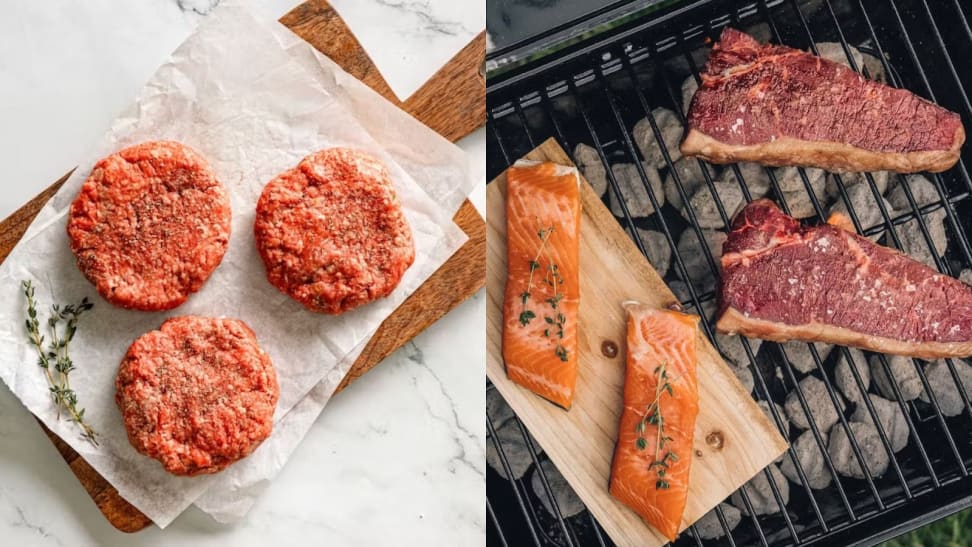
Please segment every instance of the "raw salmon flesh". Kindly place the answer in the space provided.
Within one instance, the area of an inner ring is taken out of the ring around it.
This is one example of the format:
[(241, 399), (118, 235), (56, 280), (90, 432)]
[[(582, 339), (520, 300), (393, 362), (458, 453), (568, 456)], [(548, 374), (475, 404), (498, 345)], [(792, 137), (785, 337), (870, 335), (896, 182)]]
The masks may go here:
[(686, 503), (693, 448), (693, 437), (699, 406), (697, 382), (697, 316), (641, 305), (628, 305), (627, 309), (628, 319), (626, 374), (619, 434), (611, 472), (610, 491), (613, 496), (632, 509), (670, 540), (674, 540), (678, 533)]
[(570, 408), (576, 384), (578, 358), (577, 337), (579, 294), (579, 239), (580, 219), (579, 176), (576, 169), (548, 162), (521, 162), (507, 170), (507, 221), (508, 273), (504, 302), (503, 355), (508, 376), (511, 380), (566, 409)]

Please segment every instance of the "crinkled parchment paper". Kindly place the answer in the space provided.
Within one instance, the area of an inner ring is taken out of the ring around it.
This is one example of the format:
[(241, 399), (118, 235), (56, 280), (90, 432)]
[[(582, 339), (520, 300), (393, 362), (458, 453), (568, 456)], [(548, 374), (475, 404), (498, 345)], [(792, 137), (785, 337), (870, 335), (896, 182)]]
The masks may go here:
[[(352, 110), (359, 122), (444, 210), (454, 213), (472, 190), (475, 182), (469, 175), (466, 157), (462, 150), (381, 97), (370, 88), (342, 70), (339, 66), (282, 25), (272, 22), (267, 26), (283, 46), (314, 75), (326, 90)], [(249, 466), (238, 465), (227, 469), (194, 504), (220, 522), (231, 522), (244, 516), (259, 496), (269, 485), (269, 480), (279, 473), (321, 412), (340, 381), (342, 378), (326, 379), (321, 382), (285, 416), (278, 427), (287, 433), (273, 436), (249, 457), (260, 462)], [(347, 371), (367, 344), (367, 340), (348, 355), (341, 371)]]
[[(243, 5), (231, 1), (213, 13), (152, 77), (131, 107), (117, 119), (104, 139), (44, 208), (0, 269), (0, 377), (31, 411), (77, 451), (128, 500), (163, 528), (212, 485), (227, 481), (223, 491), (274, 477), (310, 424), (285, 418), (295, 405), (321, 407), (353, 363), (352, 353), (359, 351), (383, 320), (462, 245), (466, 236), (451, 222), (452, 213), (430, 196), (450, 204), (457, 199), (441, 182), (423, 189), (357, 120), (346, 99), (330, 91), (306, 55), (298, 55), (294, 42), (251, 15)], [(201, 291), (178, 309), (160, 314), (117, 309), (100, 298), (76, 268), (64, 230), (68, 207), (96, 160), (130, 144), (157, 139), (174, 139), (201, 151), (230, 193), (233, 212), (232, 235), (225, 259)], [(253, 455), (230, 468), (242, 478), (235, 481), (227, 474), (187, 478), (168, 475), (156, 461), (138, 454), (130, 445), (113, 398), (115, 372), (127, 348), (136, 337), (159, 326), (167, 317), (188, 314), (237, 317), (251, 325), (276, 366), (281, 393), (273, 436)], [(251, 235), (255, 205), (264, 184), (311, 152), (331, 146), (348, 146), (368, 151), (386, 162), (415, 238), (416, 260), (394, 293), (387, 298), (336, 317), (311, 313), (268, 284)], [(42, 308), (57, 302), (75, 301), (86, 295), (96, 301), (95, 309), (83, 318), (71, 352), (77, 369), (70, 375), (88, 422), (100, 433), (98, 448), (81, 439), (74, 424), (58, 418), (33, 348), (27, 345), (23, 328), (24, 302), (19, 290), (21, 279), (35, 279)], [(419, 152), (400, 155), (406, 163), (420, 154), (423, 141), (408, 142)]]

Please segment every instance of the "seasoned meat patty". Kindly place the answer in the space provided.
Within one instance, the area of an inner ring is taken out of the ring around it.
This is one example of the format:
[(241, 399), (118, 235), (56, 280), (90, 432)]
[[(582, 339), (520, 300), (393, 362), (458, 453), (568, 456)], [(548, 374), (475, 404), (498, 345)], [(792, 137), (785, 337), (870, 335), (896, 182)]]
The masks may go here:
[(411, 231), (394, 191), (388, 171), (378, 159), (360, 151), (342, 148), (331, 148), (306, 156), (295, 168), (282, 173), (266, 186), (257, 205), (255, 232), (258, 248), (265, 264), (269, 282), (313, 311), (337, 314), (386, 296), (393, 291), (414, 259), (414, 245)]
[(122, 414), (130, 442), (136, 450), (160, 461), (168, 472), (179, 475), (193, 475), (217, 472), (249, 454), (271, 433), (273, 415), (279, 395), (276, 373), (269, 357), (259, 346), (252, 330), (241, 320), (185, 316), (166, 320), (159, 329), (142, 335), (130, 347), (121, 364), (116, 380), (116, 402)]
[(109, 302), (122, 307), (148, 311), (174, 309), (201, 287), (219, 264), (227, 248), (230, 231), (231, 210), (227, 193), (199, 154), (176, 141), (143, 142), (99, 160), (71, 206), (67, 226), (71, 249), (83, 274)]

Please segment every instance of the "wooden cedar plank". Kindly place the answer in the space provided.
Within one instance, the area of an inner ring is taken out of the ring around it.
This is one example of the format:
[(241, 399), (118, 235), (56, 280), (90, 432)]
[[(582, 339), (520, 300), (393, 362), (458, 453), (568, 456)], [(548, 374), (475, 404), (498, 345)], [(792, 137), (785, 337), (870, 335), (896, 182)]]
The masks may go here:
[[(335, 11), (324, 0), (313, 0), (299, 6), (283, 17), (281, 21), (356, 77), (436, 131), (453, 141), (460, 139), (482, 125), (485, 120), (485, 81), (481, 70), (485, 53), (485, 32), (481, 34), (455, 56), (406, 102), (398, 101), (365, 52)], [(338, 392), (376, 365), (388, 355), (471, 296), (485, 284), (486, 223), (467, 199), (453, 218), (469, 237), (465, 245), (383, 323), (339, 387)], [(152, 523), (149, 519), (121, 497), (115, 489), (82, 458), (47, 428), (43, 428), (88, 493), (111, 524), (123, 532), (138, 532)], [(41, 208), (69, 177), (68, 173), (0, 223), (0, 263), (9, 254)]]
[[(623, 397), (626, 319), (621, 302), (634, 300), (660, 307), (678, 301), (586, 182), (582, 181), (580, 357), (576, 395), (570, 412), (564, 411), (508, 380), (502, 362), (502, 303), (506, 271), (505, 175), (499, 176), (487, 189), (487, 375), (617, 545), (662, 545), (666, 540), (632, 511), (610, 496), (608, 485)], [(786, 442), (744, 389), (716, 351), (700, 331), (699, 338), (699, 382), (700, 410), (694, 439), (695, 451), (683, 528), (707, 512), (786, 450)], [(572, 165), (564, 151), (552, 138), (525, 157)], [(612, 341), (621, 349), (615, 358), (607, 358), (600, 350), (603, 341)]]

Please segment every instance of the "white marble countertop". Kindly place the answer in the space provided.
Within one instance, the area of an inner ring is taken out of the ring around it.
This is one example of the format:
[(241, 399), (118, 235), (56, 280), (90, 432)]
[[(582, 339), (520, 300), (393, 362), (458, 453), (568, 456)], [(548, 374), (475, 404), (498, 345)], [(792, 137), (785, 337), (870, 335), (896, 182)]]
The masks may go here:
[[(484, 356), (485, 340), (485, 301), (481, 291), (332, 400), (288, 465), (242, 522), (223, 526), (191, 508), (164, 531), (152, 527), (135, 535), (120, 534), (107, 522), (29, 414), (1, 383), (0, 393), (0, 544), (21, 546), (142, 545), (371, 545), (390, 542), (407, 545), (485, 545), (485, 489)], [(70, 169), (105, 130), (114, 115), (128, 104), (146, 79), (218, 0), (145, 0), (137, 2), (55, 0), (51, 2), (4, 3), (0, 11), (0, 160), (7, 170), (0, 197), (0, 217), (4, 217)], [(332, 0), (399, 95), (409, 94), (485, 26), (481, 0)], [(485, 133), (481, 130), (459, 143), (469, 154), (476, 179), (485, 181)], [(278, 17), (297, 4), (297, 0), (267, 0), (258, 7)], [(485, 184), (472, 197), (481, 212), (485, 201)]]

